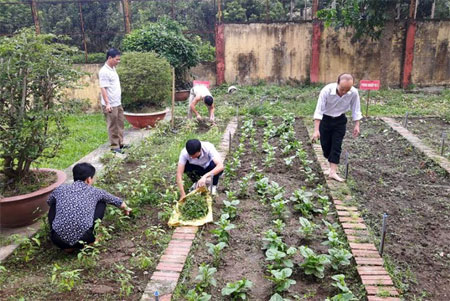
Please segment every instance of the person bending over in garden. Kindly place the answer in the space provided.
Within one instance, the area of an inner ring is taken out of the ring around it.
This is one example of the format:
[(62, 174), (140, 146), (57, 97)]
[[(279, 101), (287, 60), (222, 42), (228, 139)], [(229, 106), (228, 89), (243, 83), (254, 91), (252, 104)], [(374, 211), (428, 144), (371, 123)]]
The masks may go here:
[(111, 151), (118, 153), (123, 153), (123, 149), (129, 147), (123, 143), (124, 121), (124, 113), (121, 103), (121, 89), (119, 77), (115, 67), (120, 63), (120, 52), (116, 49), (112, 48), (107, 51), (107, 60), (103, 67), (99, 70), (99, 83), (101, 91), (101, 98), (102, 110), (106, 119), (109, 138), (111, 147)]
[(187, 141), (186, 146), (180, 153), (176, 177), (177, 184), (180, 191), (180, 198), (184, 198), (186, 194), (184, 189), (182, 177), (183, 177), (183, 173), (187, 173), (189, 177), (194, 183), (193, 188), (201, 187), (206, 185), (206, 180), (213, 175), (212, 192), (214, 196), (217, 192), (217, 186), (220, 176), (223, 172), (224, 167), (222, 162), (222, 158), (212, 143), (192, 139)]
[(214, 108), (213, 98), (208, 88), (204, 85), (198, 85), (193, 87), (190, 91), (189, 101), (188, 114), (188, 119), (192, 118), (192, 112), (195, 114), (197, 119), (200, 120), (202, 119), (196, 108), (195, 108), (199, 101), (203, 100), (209, 112), (209, 119), (213, 124), (215, 119), (214, 113), (215, 107)]
[(129, 215), (131, 209), (127, 207), (126, 203), (119, 198), (112, 195), (103, 190), (92, 187), (94, 181), (95, 167), (88, 163), (78, 163), (73, 168), (73, 176), (74, 182), (69, 185), (61, 185), (52, 192), (47, 202), (50, 207), (48, 215), (48, 219), (50, 227), (50, 238), (55, 245), (67, 252), (71, 252), (75, 249), (80, 249), (84, 246), (80, 241), (87, 244), (95, 242), (94, 229), (95, 220), (103, 218), (106, 206), (106, 204), (112, 204), (122, 209), (126, 215)]
[(327, 85), (321, 90), (314, 115), (314, 133), (312, 139), (314, 141), (320, 138), (320, 141), (324, 157), (328, 159), (330, 166), (328, 176), (333, 179), (340, 182), (344, 181), (337, 173), (337, 169), (340, 159), (342, 142), (346, 132), (347, 119), (345, 115), (347, 111), (351, 110), (354, 123), (353, 135), (356, 139), (360, 132), (360, 121), (362, 118), (360, 107), (360, 100), (358, 90), (353, 87), (354, 80), (352, 75), (344, 73), (338, 76), (337, 83), (332, 83)]

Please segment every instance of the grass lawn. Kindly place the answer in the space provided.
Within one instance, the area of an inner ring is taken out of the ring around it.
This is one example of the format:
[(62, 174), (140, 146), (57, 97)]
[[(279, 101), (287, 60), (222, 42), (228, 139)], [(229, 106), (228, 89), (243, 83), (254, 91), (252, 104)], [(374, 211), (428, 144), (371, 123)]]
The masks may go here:
[(36, 165), (40, 167), (46, 167), (58, 169), (65, 169), (78, 160), (108, 141), (108, 136), (105, 119), (102, 113), (95, 113), (91, 114), (79, 114), (68, 116), (66, 120), (66, 123), (70, 133), (63, 142), (61, 150), (58, 153), (56, 157), (49, 159), (44, 159)]

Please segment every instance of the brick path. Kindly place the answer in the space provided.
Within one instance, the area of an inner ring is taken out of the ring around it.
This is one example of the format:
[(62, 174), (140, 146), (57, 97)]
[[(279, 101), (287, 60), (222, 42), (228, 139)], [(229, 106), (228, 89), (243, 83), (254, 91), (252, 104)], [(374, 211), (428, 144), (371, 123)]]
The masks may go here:
[(415, 147), (423, 153), (430, 158), (444, 169), (450, 174), (450, 162), (446, 158), (441, 156), (437, 154), (429, 147), (422, 143), (422, 142), (418, 137), (413, 134), (407, 129), (393, 119), (388, 117), (380, 118), (393, 129), (406, 139)]
[[(338, 192), (347, 184), (337, 182), (326, 177), (326, 181), (329, 188), (332, 200), (337, 210), (338, 219), (342, 226), (347, 237), (351, 251), (354, 257), (357, 266), (357, 270), (367, 293), (368, 301), (400, 301), (399, 294), (383, 265), (383, 260), (371, 239), (366, 226), (357, 208), (348, 204), (349, 202), (354, 203), (351, 196), (347, 196), (343, 201), (339, 199), (341, 194)], [(320, 144), (313, 144), (313, 148), (322, 169), (324, 171), (329, 169), (329, 163), (323, 156)]]
[[(188, 255), (197, 231), (198, 231), (198, 227), (183, 226), (181, 227), (177, 227), (173, 234), (168, 246), (161, 257), (155, 271), (152, 276), (150, 281), (147, 285), (142, 297), (140, 301), (149, 301), (155, 299), (154, 294), (158, 290), (160, 301), (170, 301), (174, 290), (176, 286)], [(228, 152), (230, 133), (232, 138), (237, 128), (237, 120), (235, 117), (228, 125), (223, 136), (221, 143), (218, 148), (218, 151), (223, 159), (225, 158)]]

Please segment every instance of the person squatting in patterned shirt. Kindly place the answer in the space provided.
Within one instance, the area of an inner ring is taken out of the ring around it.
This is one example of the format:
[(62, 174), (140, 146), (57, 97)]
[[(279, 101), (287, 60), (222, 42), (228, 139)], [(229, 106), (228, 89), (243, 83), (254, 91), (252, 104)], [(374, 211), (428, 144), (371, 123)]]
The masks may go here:
[(92, 187), (94, 181), (95, 167), (88, 163), (79, 163), (72, 168), (74, 183), (67, 185), (61, 185), (52, 192), (47, 202), (50, 207), (48, 218), (51, 231), (50, 238), (55, 245), (67, 252), (71, 252), (75, 249), (79, 249), (83, 248), (83, 244), (90, 244), (95, 242), (94, 230), (95, 220), (103, 218), (106, 206), (106, 204), (111, 204), (116, 206), (123, 210), (125, 215), (129, 215), (131, 210), (123, 200), (108, 193), (104, 190)]

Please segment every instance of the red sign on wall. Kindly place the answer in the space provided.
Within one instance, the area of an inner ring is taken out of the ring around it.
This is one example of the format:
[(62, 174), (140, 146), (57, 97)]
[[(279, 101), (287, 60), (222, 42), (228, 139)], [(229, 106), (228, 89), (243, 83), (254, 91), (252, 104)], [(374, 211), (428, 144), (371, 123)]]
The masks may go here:
[(362, 90), (379, 90), (380, 86), (380, 81), (378, 80), (361, 80), (360, 83), (359, 89)]

